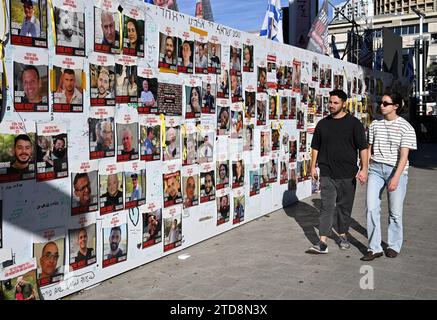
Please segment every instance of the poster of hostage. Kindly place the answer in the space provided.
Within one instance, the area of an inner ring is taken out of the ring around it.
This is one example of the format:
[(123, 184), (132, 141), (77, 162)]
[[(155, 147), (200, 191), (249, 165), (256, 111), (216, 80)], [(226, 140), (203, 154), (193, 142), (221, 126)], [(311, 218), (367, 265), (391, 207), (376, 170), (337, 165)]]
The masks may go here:
[(96, 263), (97, 262), (96, 255), (96, 225), (97, 224), (93, 223), (88, 225), (69, 230), (69, 262), (70, 268), (74, 271), (81, 269)]
[(37, 173), (36, 177), (37, 181), (44, 181), (68, 177), (68, 148), (67, 131), (64, 124), (51, 124), (37, 124), (37, 148), (36, 153)]
[(134, 161), (126, 163), (124, 166), (125, 175), (125, 208), (128, 209), (140, 206), (146, 203), (146, 177), (145, 162), (132, 162)]
[(8, 182), (24, 180), (35, 179), (35, 159), (36, 141), (35, 124), (32, 122), (25, 122), (3, 121), (0, 125), (0, 182)]
[(26, 262), (5, 267), (0, 274), (0, 296), (2, 300), (24, 300), (28, 301), (33, 300), (41, 300), (42, 298), (38, 287), (37, 278), (37, 267), (36, 258)]
[(123, 210), (124, 205), (123, 204), (124, 197), (123, 194), (123, 181), (124, 183), (123, 177), (124, 173), (122, 164), (116, 163), (118, 164), (101, 164), (99, 169), (100, 199), (100, 214), (103, 215), (113, 212)]
[(161, 160), (161, 126), (159, 121), (159, 117), (155, 116), (150, 116), (146, 118), (140, 118), (140, 143), (141, 161), (157, 161)]
[(65, 230), (62, 228), (58, 228), (54, 229), (48, 229), (40, 232), (34, 236), (33, 250), (33, 254), (37, 261), (38, 267), (38, 283), (39, 287), (45, 286), (62, 281), (64, 277), (65, 249)]
[(40, 49), (26, 48), (15, 52), (13, 65), (14, 69), (13, 77), (14, 97), (14, 107), (17, 112), (46, 112), (49, 110), (48, 103), (48, 87), (49, 83), (48, 64), (48, 53)]
[(163, 174), (163, 188), (164, 188), (163, 192), (164, 208), (166, 208), (177, 204), (181, 204), (183, 202), (182, 198), (181, 185), (181, 174), (180, 170)]
[(55, 9), (53, 10), (56, 34), (56, 54), (60, 55), (81, 56), (85, 56), (85, 0), (52, 0)]
[(181, 207), (173, 207), (164, 210), (164, 252), (171, 250), (182, 245), (182, 211)]
[(145, 208), (142, 214), (143, 220), (143, 235), (142, 248), (144, 249), (159, 243), (162, 242), (162, 209), (157, 207), (157, 205), (153, 203), (149, 203)]
[(71, 216), (78, 215), (85, 213), (98, 211), (98, 166), (96, 162), (92, 161), (87, 161), (75, 165), (72, 169), (71, 178)]
[(104, 268), (126, 261), (127, 257), (128, 243), (128, 230), (126, 218), (126, 214), (116, 214), (109, 218), (102, 221), (102, 229), (103, 239), (102, 244), (103, 248), (103, 256), (102, 267)]
[(53, 94), (53, 112), (83, 112), (83, 86), (82, 79), (84, 79), (83, 66), (83, 62), (81, 58), (56, 56), (53, 62), (53, 73), (55, 78), (51, 80), (51, 91)]
[(114, 157), (115, 153), (115, 133), (114, 114), (114, 110), (107, 108), (97, 108), (90, 116), (88, 120), (89, 128), (89, 142), (90, 160), (91, 160), (109, 157)]
[(18, 45), (32, 47), (38, 47), (47, 48), (47, 0), (12, 0), (9, 2), (10, 6), (10, 23), (11, 43), (14, 45)]

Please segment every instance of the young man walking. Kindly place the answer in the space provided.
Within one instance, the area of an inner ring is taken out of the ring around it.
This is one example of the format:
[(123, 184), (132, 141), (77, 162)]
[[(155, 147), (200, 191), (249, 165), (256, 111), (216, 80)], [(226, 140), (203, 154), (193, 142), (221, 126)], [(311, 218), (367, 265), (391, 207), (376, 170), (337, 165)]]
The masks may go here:
[[(307, 253), (327, 254), (328, 250), (327, 238), (331, 236), (334, 219), (336, 216), (340, 241), (339, 248), (345, 250), (351, 249), (347, 237), (355, 194), (357, 177), (362, 185), (367, 181), (368, 160), (367, 145), (364, 127), (357, 118), (344, 111), (346, 106), (347, 94), (341, 90), (330, 91), (329, 107), (330, 115), (317, 123), (311, 145), (312, 150), (311, 175), (313, 179), (317, 179), (316, 162), (320, 170), (321, 206), (319, 221), (319, 229), (320, 241), (309, 249)], [(359, 152), (362, 166), (360, 172), (357, 164)]]
[(360, 259), (364, 261), (370, 261), (383, 255), (383, 249), (381, 245), (381, 227), (380, 222), (382, 193), (387, 187), (389, 216), (388, 235), (388, 247), (385, 255), (390, 258), (395, 258), (400, 252), (403, 240), (403, 227), (402, 222), (403, 204), (407, 188), (409, 162), (408, 161), (409, 150), (417, 150), (417, 145), (415, 131), (407, 121), (397, 115), (396, 111), (402, 104), (402, 98), (397, 92), (388, 95), (383, 95), (380, 106), (384, 120), (376, 120), (372, 122), (369, 131), (369, 151), (370, 159), (369, 176), (367, 188), (367, 230), (369, 243), (368, 252)]

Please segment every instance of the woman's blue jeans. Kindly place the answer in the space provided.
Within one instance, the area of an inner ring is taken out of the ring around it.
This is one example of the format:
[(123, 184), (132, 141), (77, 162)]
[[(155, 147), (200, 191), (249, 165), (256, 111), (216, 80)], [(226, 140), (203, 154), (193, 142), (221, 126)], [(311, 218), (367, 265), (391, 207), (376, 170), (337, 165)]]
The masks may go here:
[[(381, 163), (375, 162), (371, 162), (369, 169), (368, 183), (367, 188), (367, 228), (369, 244), (368, 250), (374, 253), (378, 253), (383, 251), (381, 244), (381, 226), (380, 222), (381, 212), (381, 202), (382, 194), (396, 171), (396, 167)], [(403, 227), (402, 223), (403, 205), (407, 189), (408, 175), (404, 171), (399, 180), (398, 186), (394, 192), (387, 192), (388, 198), (389, 217), (388, 224), (388, 247), (399, 253), (401, 249), (403, 240)]]

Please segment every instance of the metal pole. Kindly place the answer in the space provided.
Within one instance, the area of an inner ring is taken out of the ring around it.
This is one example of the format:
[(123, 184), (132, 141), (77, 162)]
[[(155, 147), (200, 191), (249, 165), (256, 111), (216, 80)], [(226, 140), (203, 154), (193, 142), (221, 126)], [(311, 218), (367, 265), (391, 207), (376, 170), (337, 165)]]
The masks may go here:
[(419, 114), (423, 114), (424, 110), (423, 101), (423, 15), (420, 15), (420, 26), (419, 49), (420, 54), (419, 63), (419, 72), (420, 76), (419, 81), (419, 101), (420, 109)]

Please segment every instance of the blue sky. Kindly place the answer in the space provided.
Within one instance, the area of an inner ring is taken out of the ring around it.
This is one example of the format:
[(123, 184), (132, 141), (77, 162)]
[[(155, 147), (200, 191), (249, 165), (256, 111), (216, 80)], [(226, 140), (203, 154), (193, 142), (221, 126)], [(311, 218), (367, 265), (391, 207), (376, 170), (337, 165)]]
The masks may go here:
[[(268, 1), (266, 0), (209, 0), (211, 1), (214, 18), (216, 22), (243, 31), (252, 31), (259, 30), (263, 21)], [(180, 11), (187, 14), (194, 15), (196, 0), (177, 0)], [(289, 0), (281, 0), (282, 6), (288, 6)], [(345, 0), (331, 0), (330, 2), (335, 5)], [(323, 0), (318, 0), (321, 4)]]

